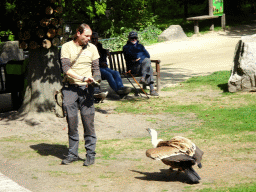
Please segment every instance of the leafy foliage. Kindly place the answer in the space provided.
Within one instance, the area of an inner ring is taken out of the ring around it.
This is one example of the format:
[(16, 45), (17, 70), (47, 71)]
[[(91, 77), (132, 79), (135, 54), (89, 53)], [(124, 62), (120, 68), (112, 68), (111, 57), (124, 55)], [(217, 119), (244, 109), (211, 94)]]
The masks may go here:
[[(102, 40), (101, 43), (102, 43), (104, 48), (107, 49), (109, 49), (111, 51), (115, 51), (122, 50), (123, 46), (127, 43), (128, 37), (129, 32), (134, 31), (136, 31), (135, 29), (127, 28), (122, 28), (122, 34), (107, 40)], [(161, 34), (162, 31), (156, 27), (152, 25), (145, 28), (145, 29), (141, 31), (137, 31), (138, 34), (139, 42), (145, 45), (155, 43), (158, 41), (158, 35)]]

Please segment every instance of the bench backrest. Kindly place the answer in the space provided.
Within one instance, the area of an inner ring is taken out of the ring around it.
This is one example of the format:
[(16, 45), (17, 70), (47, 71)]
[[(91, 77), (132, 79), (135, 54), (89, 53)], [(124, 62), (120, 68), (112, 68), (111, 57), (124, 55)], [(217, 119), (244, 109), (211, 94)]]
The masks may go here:
[(115, 52), (110, 52), (109, 56), (108, 57), (109, 68), (113, 70), (117, 71), (121, 74), (125, 73), (126, 72), (127, 72), (126, 60), (125, 62), (123, 51), (117, 51)]

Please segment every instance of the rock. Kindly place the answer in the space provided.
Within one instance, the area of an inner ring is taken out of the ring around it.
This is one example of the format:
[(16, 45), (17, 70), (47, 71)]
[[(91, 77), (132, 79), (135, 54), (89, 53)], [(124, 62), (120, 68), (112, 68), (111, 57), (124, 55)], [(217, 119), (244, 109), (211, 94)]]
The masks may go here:
[(186, 39), (187, 37), (182, 28), (180, 25), (172, 25), (170, 26), (159, 35), (158, 40), (159, 41), (168, 41), (173, 40)]
[(252, 35), (248, 36), (244, 36), (240, 38), (242, 39), (237, 43), (234, 55), (234, 59), (231, 76), (230, 77), (228, 83), (228, 88), (229, 92), (246, 91), (256, 91), (256, 85), (255, 87), (256, 81), (256, 35)]
[(8, 41), (0, 45), (0, 57), (3, 63), (6, 63), (11, 60), (24, 60), (24, 56), (23, 51), (22, 49), (19, 49), (19, 42), (17, 41)]

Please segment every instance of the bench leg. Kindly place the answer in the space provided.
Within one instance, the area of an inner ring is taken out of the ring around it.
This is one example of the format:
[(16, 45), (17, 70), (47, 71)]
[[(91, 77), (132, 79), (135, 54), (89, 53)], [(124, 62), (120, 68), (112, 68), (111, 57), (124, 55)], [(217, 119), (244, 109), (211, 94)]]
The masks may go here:
[(225, 31), (226, 21), (225, 14), (223, 14), (221, 18), (221, 25), (223, 30)]
[(210, 27), (210, 31), (214, 31), (214, 22), (213, 19)]
[(160, 90), (160, 79), (157, 75), (156, 82), (157, 88), (157, 92), (161, 91)]
[(195, 20), (194, 23), (194, 30), (195, 34), (198, 34), (199, 32), (199, 25), (197, 20)]
[(212, 22), (210, 29), (210, 31), (214, 31), (214, 23)]

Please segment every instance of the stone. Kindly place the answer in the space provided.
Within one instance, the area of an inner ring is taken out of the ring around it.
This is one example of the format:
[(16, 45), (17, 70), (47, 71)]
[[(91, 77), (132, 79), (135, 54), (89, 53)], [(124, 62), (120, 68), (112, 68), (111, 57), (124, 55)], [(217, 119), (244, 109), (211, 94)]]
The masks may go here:
[(2, 61), (2, 63), (6, 63), (11, 60), (24, 60), (24, 56), (23, 51), (22, 49), (19, 49), (19, 42), (17, 41), (9, 41), (2, 43), (0, 46), (0, 57)]
[(169, 41), (174, 40), (187, 39), (187, 37), (182, 28), (180, 25), (172, 25), (170, 26), (159, 35), (158, 40), (159, 41)]
[(230, 78), (229, 77), (228, 84), (228, 91), (230, 92), (247, 91), (256, 91), (256, 35), (252, 35), (248, 36), (245, 36), (241, 37), (241, 38), (237, 44), (236, 47), (234, 55), (233, 65)]

